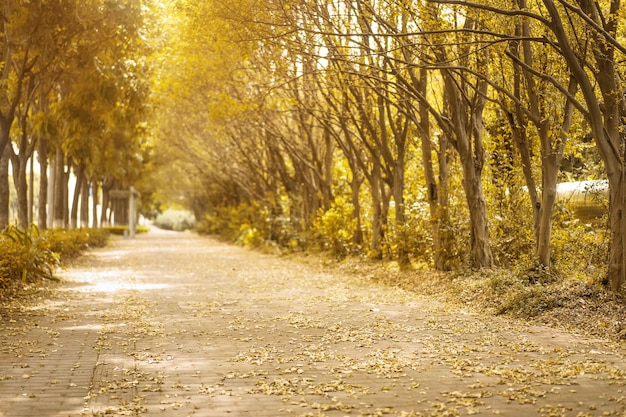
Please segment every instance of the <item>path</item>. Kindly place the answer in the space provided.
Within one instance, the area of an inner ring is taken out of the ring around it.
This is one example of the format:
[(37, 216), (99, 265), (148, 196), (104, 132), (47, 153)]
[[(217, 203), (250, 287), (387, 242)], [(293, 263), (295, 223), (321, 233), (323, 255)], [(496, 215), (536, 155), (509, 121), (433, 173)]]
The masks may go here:
[(396, 289), (374, 287), (351, 278), (324, 273), (300, 263), (252, 252), (188, 234), (153, 232), (133, 240), (117, 240), (109, 247), (91, 252), (62, 275), (67, 280), (52, 298), (0, 318), (0, 417), (47, 417), (125, 415), (166, 416), (468, 416), (626, 416), (626, 367), (623, 348), (543, 328), (513, 325), (506, 321), (452, 312), (427, 300)]

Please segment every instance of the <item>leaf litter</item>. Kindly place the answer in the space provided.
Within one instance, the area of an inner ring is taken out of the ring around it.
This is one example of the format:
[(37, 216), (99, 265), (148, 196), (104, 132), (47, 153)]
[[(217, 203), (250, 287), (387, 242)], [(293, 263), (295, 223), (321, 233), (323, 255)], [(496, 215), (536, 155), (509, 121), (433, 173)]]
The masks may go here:
[[(111, 307), (89, 312), (103, 324), (97, 333), (94, 348), (98, 353), (94, 383), (86, 397), (85, 415), (152, 415), (156, 412), (175, 412), (191, 416), (195, 410), (221, 408), (231, 416), (260, 400), (274, 405), (281, 415), (308, 416), (451, 416), (504, 414), (511, 407), (520, 407), (537, 416), (581, 416), (622, 415), (625, 409), (623, 348), (607, 340), (591, 340), (521, 322), (484, 315), (397, 288), (374, 283), (366, 276), (326, 272), (319, 267), (219, 246), (215, 242), (195, 240), (231, 253), (229, 262), (238, 262), (238, 270), (228, 269), (228, 282), (194, 280), (198, 291), (150, 293), (126, 289), (109, 302)], [(63, 294), (67, 302), (51, 307), (40, 293), (31, 301), (2, 310), (14, 322), (3, 320), (2, 335), (12, 335), (0, 353), (14, 358), (12, 369), (2, 368), (0, 381), (33, 380), (31, 357), (45, 355), (63, 338), (53, 325), (78, 319), (64, 308), (86, 296), (71, 292)], [(46, 343), (27, 338), (41, 315), (51, 320), (45, 326)], [(598, 387), (599, 395), (593, 400), (579, 396), (591, 383)], [(206, 261), (206, 254), (177, 271), (182, 276), (193, 266)], [(82, 361), (71, 364), (77, 371), (90, 365)], [(217, 270), (227, 264), (217, 259), (212, 267)], [(146, 274), (140, 270), (145, 262), (134, 265), (137, 275)]]

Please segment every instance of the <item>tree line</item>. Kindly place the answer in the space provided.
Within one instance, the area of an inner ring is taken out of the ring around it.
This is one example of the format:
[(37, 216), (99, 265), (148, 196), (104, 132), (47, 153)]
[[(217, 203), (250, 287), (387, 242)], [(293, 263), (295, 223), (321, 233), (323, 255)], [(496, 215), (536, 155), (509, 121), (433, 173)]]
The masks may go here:
[[(147, 59), (151, 47), (145, 35), (150, 26), (141, 1), (60, 0), (44, 1), (5, 0), (0, 6), (0, 229), (15, 221), (22, 230), (35, 223), (39, 228), (93, 226), (108, 222), (113, 202), (109, 198), (109, 190), (128, 186), (139, 177), (142, 164), (142, 149), (147, 133), (145, 118), (149, 85)], [(16, 218), (9, 218), (11, 178), (16, 192), (14, 204), (17, 208)], [(88, 200), (90, 194), (97, 197), (104, 209), (99, 214), (94, 203), (91, 209)], [(70, 174), (76, 178), (73, 195), (68, 189)]]
[[(626, 50), (624, 39), (625, 20), (620, 0), (553, 0), (529, 1), (401, 0), (238, 0), (229, 2), (174, 2), (168, 13), (172, 17), (169, 35), (177, 47), (164, 52), (164, 78), (157, 88), (167, 114), (160, 126), (160, 147), (167, 152), (160, 166), (171, 163), (167, 175), (194, 180), (176, 182), (175, 194), (206, 220), (211, 231), (228, 230), (234, 239), (270, 239), (291, 247), (319, 245), (342, 254), (355, 250), (375, 258), (393, 259), (402, 264), (422, 260), (441, 270), (461, 267), (486, 268), (524, 262), (541, 276), (564, 267), (566, 257), (582, 256), (581, 263), (602, 268), (600, 282), (617, 291), (626, 279), (624, 128), (626, 109), (624, 77)], [(591, 179), (608, 180), (607, 217), (592, 223), (575, 219), (557, 198), (557, 183)]]

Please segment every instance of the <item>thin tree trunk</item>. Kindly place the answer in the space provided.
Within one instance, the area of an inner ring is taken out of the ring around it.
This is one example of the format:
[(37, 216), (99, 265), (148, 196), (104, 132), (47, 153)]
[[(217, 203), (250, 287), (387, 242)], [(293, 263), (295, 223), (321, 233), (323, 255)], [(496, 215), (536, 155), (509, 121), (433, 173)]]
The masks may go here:
[(63, 188), (67, 188), (67, 183), (65, 179), (64, 162), (64, 156), (60, 147), (57, 147), (55, 157), (55, 161), (54, 166), (55, 170), (54, 177), (54, 192), (53, 197), (54, 201), (53, 206), (53, 228), (61, 228), (65, 226), (65, 214), (64, 212), (66, 204), (64, 200), (67, 193)]
[(48, 227), (48, 218), (47, 214), (48, 200), (48, 170), (47, 147), (47, 141), (42, 138), (39, 138), (38, 142), (38, 160), (40, 167), (40, 179), (38, 199), (38, 220), (37, 222), (39, 229), (43, 230)]
[(34, 184), (35, 174), (34, 169), (34, 155), (32, 155), (30, 159), (29, 180), (29, 184), (28, 207), (28, 224), (30, 225), (34, 224)]
[(407, 247), (407, 235), (404, 194), (405, 182), (405, 171), (404, 152), (398, 151), (398, 154), (393, 173), (394, 173), (393, 182), (393, 196), (395, 204), (395, 216), (396, 238), (398, 263), (402, 266), (406, 266), (410, 263), (409, 254)]
[(95, 229), (100, 227), (98, 220), (98, 211), (99, 189), (99, 184), (97, 180), (94, 180), (92, 184), (92, 222), (91, 227)]
[(70, 228), (74, 229), (78, 227), (78, 208), (80, 200), (80, 196), (84, 179), (84, 170), (81, 165), (76, 173), (76, 181), (73, 195), (70, 218)]
[(609, 224), (611, 232), (611, 240), (609, 264), (608, 276), (607, 280), (610, 287), (613, 291), (619, 290), (626, 280), (624, 276), (626, 269), (626, 258), (624, 254), (626, 250), (626, 218), (625, 204), (626, 194), (624, 189), (626, 186), (626, 182), (624, 178), (624, 169), (609, 176)]
[(80, 228), (89, 228), (89, 195), (90, 188), (89, 181), (85, 178), (82, 182), (81, 194), (80, 209)]
[(370, 256), (375, 259), (381, 259), (382, 257), (383, 219), (383, 198), (381, 190), (381, 183), (382, 183), (380, 167), (378, 163), (374, 162), (374, 167), (371, 174), (370, 183), (372, 202), (372, 208), (373, 212), (372, 217), (372, 233), (370, 251)]
[(70, 211), (69, 200), (69, 187), (70, 171), (70, 167), (68, 166), (66, 171), (64, 170), (62, 178), (63, 178), (63, 227), (67, 228), (69, 224)]
[(451, 227), (451, 223), (449, 215), (449, 182), (450, 176), (448, 162), (449, 141), (446, 135), (442, 134), (439, 138), (439, 152), (438, 156), (439, 174), (439, 181), (437, 197), (437, 212), (436, 214), (437, 228), (439, 235), (439, 246), (435, 248), (435, 264), (439, 270), (451, 270), (450, 261), (454, 236)]
[(361, 245), (363, 242), (363, 235), (361, 217), (360, 192), (361, 186), (364, 180), (364, 179), (360, 172), (353, 170), (352, 174), (352, 178), (350, 182), (351, 188), (351, 200), (353, 208), (352, 214), (352, 218), (355, 222), (355, 228), (352, 239), (352, 242), (357, 245)]
[(0, 157), (0, 228), (3, 229), (9, 225), (10, 188), (9, 179), (9, 162), (10, 156), (8, 146), (6, 146)]
[(101, 215), (100, 222), (100, 226), (105, 227), (110, 225), (109, 217), (108, 217), (107, 213), (109, 209), (110, 201), (109, 193), (109, 189), (104, 186), (101, 187), (102, 197)]
[[(13, 173), (13, 179), (17, 197), (17, 227), (25, 231), (28, 227), (28, 193), (27, 170), (27, 157), (20, 155), (13, 155), (12, 161)], [(11, 148), (8, 148), (10, 152), (12, 152)]]

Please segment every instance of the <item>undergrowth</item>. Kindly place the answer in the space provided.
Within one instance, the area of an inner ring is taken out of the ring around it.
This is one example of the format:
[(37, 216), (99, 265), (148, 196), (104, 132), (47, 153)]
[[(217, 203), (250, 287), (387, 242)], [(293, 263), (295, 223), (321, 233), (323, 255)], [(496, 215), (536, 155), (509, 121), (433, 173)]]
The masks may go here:
[[(102, 228), (106, 231), (113, 235), (124, 236), (126, 236), (129, 232), (129, 227), (127, 226), (122, 226), (118, 225), (116, 226), (109, 226)], [(138, 234), (145, 233), (149, 232), (149, 228), (145, 226), (137, 226), (136, 229), (136, 233)]]
[(529, 323), (553, 327), (591, 336), (626, 340), (626, 297), (623, 292), (615, 293), (605, 288), (596, 280), (574, 276), (561, 276), (555, 280), (536, 280), (529, 276), (527, 272), (503, 269), (496, 269), (467, 273), (438, 272), (431, 270), (402, 270), (393, 264), (368, 261), (361, 258), (348, 258), (341, 262), (328, 264), (332, 268), (336, 268), (383, 285), (398, 287), (446, 304), (454, 308), (478, 314), (503, 316)]
[(29, 283), (42, 279), (56, 280), (54, 272), (62, 263), (74, 258), (90, 247), (99, 247), (105, 245), (109, 235), (109, 231), (97, 229), (77, 229), (73, 230), (53, 229), (41, 231), (37, 227), (32, 226), (26, 230), (22, 230), (11, 224), (0, 233), (0, 288), (4, 288), (16, 282)]

